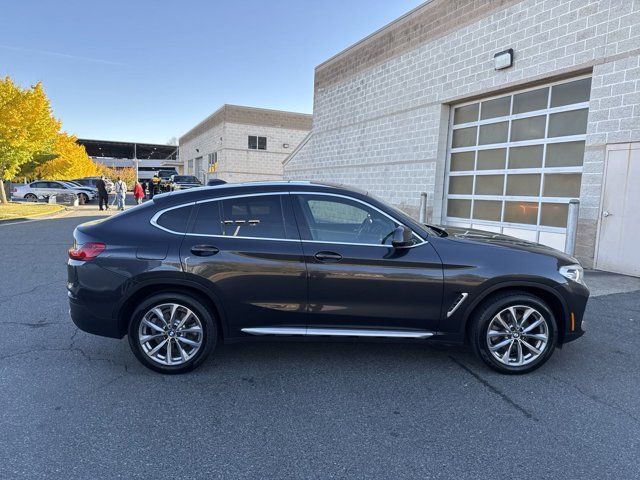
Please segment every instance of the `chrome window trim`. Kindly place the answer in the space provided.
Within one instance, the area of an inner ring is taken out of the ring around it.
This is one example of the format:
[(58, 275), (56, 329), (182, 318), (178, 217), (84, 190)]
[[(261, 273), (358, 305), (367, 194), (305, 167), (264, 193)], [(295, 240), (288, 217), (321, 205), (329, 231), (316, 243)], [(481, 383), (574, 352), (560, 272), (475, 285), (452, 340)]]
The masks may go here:
[[(263, 237), (233, 236), (214, 234), (204, 234), (173, 231), (158, 224), (159, 217), (165, 213), (174, 209), (237, 198), (244, 198), (260, 196), (305, 195), (318, 195), (342, 198), (360, 203), (382, 214), (397, 224), (409, 228), (402, 222), (378, 208), (364, 201), (347, 195), (323, 192), (287, 191), (283, 192), (267, 192), (243, 194), (232, 195), (186, 203), (166, 208), (155, 213), (149, 222), (157, 228), (171, 234), (198, 237), (259, 240), (310, 243), (316, 243), (340, 245), (369, 246), (387, 248), (393, 248), (392, 245), (371, 244), (361, 243), (295, 239), (287, 239)], [(411, 229), (412, 232), (421, 242), (406, 248), (414, 248), (429, 242), (421, 236)]]

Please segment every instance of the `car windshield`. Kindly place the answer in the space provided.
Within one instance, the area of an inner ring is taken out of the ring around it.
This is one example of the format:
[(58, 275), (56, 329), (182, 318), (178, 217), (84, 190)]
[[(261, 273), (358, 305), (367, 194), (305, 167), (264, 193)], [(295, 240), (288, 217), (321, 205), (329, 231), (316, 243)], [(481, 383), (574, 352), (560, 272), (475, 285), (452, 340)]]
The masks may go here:
[(70, 186), (74, 187), (81, 187), (84, 186), (78, 183), (79, 182), (72, 181), (64, 181), (63, 183)]
[(193, 183), (199, 183), (199, 180), (194, 176), (174, 176), (174, 182)]
[(163, 178), (167, 178), (171, 176), (172, 175), (177, 175), (177, 171), (173, 170), (161, 170), (158, 172), (158, 176)]

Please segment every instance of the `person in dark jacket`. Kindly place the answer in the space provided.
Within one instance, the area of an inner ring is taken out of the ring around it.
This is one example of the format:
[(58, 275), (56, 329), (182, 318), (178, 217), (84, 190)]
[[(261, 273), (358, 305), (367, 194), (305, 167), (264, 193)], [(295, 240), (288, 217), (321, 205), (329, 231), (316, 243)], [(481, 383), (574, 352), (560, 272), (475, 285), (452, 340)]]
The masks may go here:
[(99, 206), (99, 210), (104, 210), (104, 206), (107, 210), (109, 209), (108, 200), (108, 194), (105, 181), (104, 182), (105, 177), (103, 176), (97, 180), (95, 185), (98, 191)]
[(152, 179), (150, 178), (147, 183), (148, 194), (148, 198), (151, 199), (153, 199), (154, 193), (154, 187)]

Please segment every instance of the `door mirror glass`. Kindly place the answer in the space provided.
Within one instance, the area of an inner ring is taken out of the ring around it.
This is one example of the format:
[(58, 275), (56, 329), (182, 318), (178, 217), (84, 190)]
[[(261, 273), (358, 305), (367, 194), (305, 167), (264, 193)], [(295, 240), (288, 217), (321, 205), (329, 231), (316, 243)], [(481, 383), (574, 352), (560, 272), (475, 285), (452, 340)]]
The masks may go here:
[(404, 225), (400, 225), (396, 227), (393, 233), (392, 246), (395, 248), (405, 248), (409, 247), (413, 245), (412, 231)]

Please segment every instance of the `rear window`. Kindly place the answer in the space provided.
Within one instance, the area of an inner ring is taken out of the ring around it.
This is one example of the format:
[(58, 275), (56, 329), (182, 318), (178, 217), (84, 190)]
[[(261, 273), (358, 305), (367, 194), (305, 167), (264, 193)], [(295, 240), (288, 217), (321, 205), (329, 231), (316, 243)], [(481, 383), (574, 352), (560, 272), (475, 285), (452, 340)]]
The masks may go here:
[(188, 222), (192, 207), (191, 205), (177, 208), (167, 211), (160, 216), (156, 221), (158, 225), (173, 232), (184, 233), (186, 232)]

